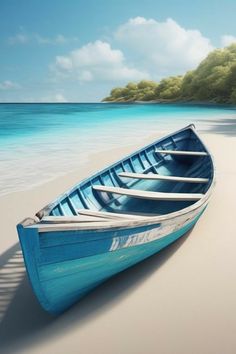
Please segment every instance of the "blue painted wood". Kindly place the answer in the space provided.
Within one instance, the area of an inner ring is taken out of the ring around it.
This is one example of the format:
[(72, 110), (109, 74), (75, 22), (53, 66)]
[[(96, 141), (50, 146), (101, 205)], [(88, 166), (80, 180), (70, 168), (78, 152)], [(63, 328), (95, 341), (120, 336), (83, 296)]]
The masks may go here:
[[(66, 230), (62, 231), (38, 232), (37, 224), (32, 227), (23, 222), (17, 226), (20, 241), (28, 274), (34, 291), (43, 308), (52, 313), (60, 313), (66, 309), (93, 288), (113, 275), (131, 266), (157, 252), (183, 235), (195, 224), (207, 203), (197, 209), (194, 215), (190, 213), (182, 219), (173, 219), (170, 231), (168, 224), (156, 222), (148, 225), (133, 226), (131, 224), (121, 228), (115, 227), (105, 229), (83, 230), (70, 230), (70, 224)], [(203, 144), (190, 126), (171, 135), (157, 141), (145, 147), (79, 183), (37, 214), (41, 220), (44, 215), (61, 216), (74, 216), (77, 209), (89, 209), (116, 212), (139, 213), (164, 215), (178, 211), (180, 216), (183, 210), (190, 206), (195, 202), (172, 202), (135, 199), (131, 197), (115, 195), (111, 193), (99, 193), (93, 190), (93, 185), (104, 185), (162, 192), (185, 193), (206, 193), (211, 186), (214, 176), (213, 162), (210, 155), (193, 157), (189, 156), (167, 155), (162, 156), (156, 153), (155, 149), (200, 151), (207, 152)], [(176, 183), (160, 180), (142, 180), (120, 179), (119, 172), (131, 172), (146, 173), (150, 172), (167, 175), (208, 178), (210, 182), (193, 184), (181, 182)]]
[(39, 239), (39, 235), (37, 229), (25, 229), (21, 224), (17, 224), (17, 229), (19, 237), (23, 255), (26, 268), (32, 287), (40, 303), (44, 309), (50, 312), (51, 308), (53, 312), (53, 307), (51, 303), (48, 299), (45, 292), (40, 279), (39, 274), (39, 260), (40, 256)]
[[(25, 229), (22, 227), (18, 227), (21, 245), (30, 280), (36, 295), (43, 308), (50, 313), (57, 314), (61, 313), (82, 297), (92, 289), (112, 276), (128, 268), (146, 258), (156, 253), (176, 240), (183, 235), (194, 226), (200, 216), (200, 213), (195, 219), (180, 229), (160, 239), (137, 246), (120, 248), (114, 251), (109, 251), (112, 242), (112, 238), (106, 237), (100, 239), (95, 247), (92, 241), (88, 241), (86, 247), (84, 247), (85, 242), (80, 242), (70, 243), (66, 251), (64, 246), (56, 246), (46, 242), (44, 238), (40, 248), (38, 234), (36, 229)], [(119, 233), (120, 238), (124, 237), (123, 245), (125, 241), (125, 238), (140, 232), (137, 228), (132, 228), (128, 233), (124, 231)], [(70, 238), (70, 232), (64, 232), (63, 239)], [(153, 227), (146, 227), (147, 234)], [(52, 235), (52, 240), (58, 236)], [(77, 252), (74, 251), (77, 245)], [(79, 250), (81, 245), (83, 250)], [(117, 231), (114, 236), (117, 237)]]

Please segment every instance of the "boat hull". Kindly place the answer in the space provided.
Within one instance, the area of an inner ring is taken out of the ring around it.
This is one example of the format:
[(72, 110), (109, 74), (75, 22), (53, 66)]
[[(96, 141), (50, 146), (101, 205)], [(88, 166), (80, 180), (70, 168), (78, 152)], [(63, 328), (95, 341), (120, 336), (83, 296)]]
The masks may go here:
[[(169, 222), (124, 230), (118, 230), (99, 233), (95, 232), (89, 241), (85, 242), (83, 237), (79, 232), (56, 234), (53, 236), (50, 232), (50, 238), (47, 239), (47, 235), (40, 234), (40, 239), (36, 229), (28, 229), (29, 234), (25, 235), (26, 229), (19, 227), (18, 231), (20, 236), (20, 240), (29, 277), (35, 293), (43, 308), (47, 311), (54, 314), (59, 314), (68, 308), (91, 290), (109, 278), (158, 252), (181, 237), (193, 227), (206, 207), (204, 207), (192, 213), (178, 218)], [(61, 247), (56, 246), (59, 242)], [(61, 246), (64, 241), (64, 247)]]
[(35, 219), (29, 218), (22, 221), (17, 227), (26, 267), (34, 291), (43, 309), (55, 314), (61, 313), (92, 289), (114, 275), (156, 253), (176, 240), (192, 228), (208, 204), (215, 181), (214, 165), (211, 155), (195, 131), (194, 127), (190, 125), (156, 141), (129, 155), (80, 182), (37, 213)]

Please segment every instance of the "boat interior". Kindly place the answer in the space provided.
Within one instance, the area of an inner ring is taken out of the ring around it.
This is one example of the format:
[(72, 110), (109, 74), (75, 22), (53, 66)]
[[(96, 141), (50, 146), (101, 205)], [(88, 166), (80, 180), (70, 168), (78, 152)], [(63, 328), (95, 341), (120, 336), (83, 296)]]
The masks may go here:
[(213, 169), (211, 157), (206, 150), (193, 129), (189, 127), (149, 145), (112, 165), (102, 171), (83, 181), (62, 196), (47, 209), (43, 211), (43, 215), (39, 213), (39, 218), (52, 217), (66, 217), (81, 216), (81, 220), (93, 221), (103, 220), (112, 218), (154, 216), (167, 214), (187, 207), (203, 197), (211, 185), (213, 177)]

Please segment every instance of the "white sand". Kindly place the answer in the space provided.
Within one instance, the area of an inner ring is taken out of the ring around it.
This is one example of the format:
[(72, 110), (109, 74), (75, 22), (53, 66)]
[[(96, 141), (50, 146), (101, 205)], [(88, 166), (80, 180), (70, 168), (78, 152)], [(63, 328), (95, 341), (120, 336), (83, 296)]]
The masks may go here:
[(60, 193), (84, 177), (136, 148), (119, 149), (107, 152), (104, 156), (100, 154), (92, 156), (90, 166), (67, 176), (28, 191), (16, 193), (2, 197), (0, 201), (1, 228), (0, 249), (0, 310), (0, 353), (42, 353), (121, 354), (236, 354), (236, 214), (236, 138), (228, 135), (203, 134), (203, 138), (214, 155), (217, 169), (217, 184), (210, 205), (194, 229), (186, 236), (160, 253), (115, 277), (98, 288), (59, 318), (54, 318), (45, 313), (38, 304), (30, 288), (22, 263), (15, 228), (16, 223), (25, 217), (33, 214)]

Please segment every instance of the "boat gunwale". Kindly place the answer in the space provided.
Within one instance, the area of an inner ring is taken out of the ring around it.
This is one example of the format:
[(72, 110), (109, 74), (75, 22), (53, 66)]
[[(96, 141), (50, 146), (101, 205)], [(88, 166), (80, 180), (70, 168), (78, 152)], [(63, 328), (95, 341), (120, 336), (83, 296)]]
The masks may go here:
[(191, 209), (185, 208), (173, 213), (166, 214), (159, 216), (149, 217), (145, 217), (141, 220), (128, 219), (124, 220), (116, 220), (102, 221), (90, 223), (72, 223), (56, 224), (50, 227), (49, 224), (37, 223), (37, 222), (25, 227), (28, 228), (37, 228), (39, 233), (49, 232), (51, 233), (61, 231), (105, 231), (110, 230), (111, 232), (121, 229), (119, 228), (131, 229), (134, 227), (138, 227), (154, 225), (163, 222), (183, 216), (191, 213), (198, 209), (205, 208), (208, 202), (210, 196), (206, 199), (201, 199), (202, 203), (195, 205), (199, 202), (192, 204), (196, 207)]
[[(202, 198), (187, 207), (171, 213), (155, 216), (144, 217), (140, 220), (130, 220), (132, 219), (100, 222), (97, 226), (95, 221), (92, 225), (82, 225), (82, 223), (77, 227), (74, 225), (66, 224), (66, 230), (64, 224), (60, 229), (59, 225), (53, 229), (45, 232), (67, 231), (94, 230), (103, 230), (107, 229), (111, 230), (119, 228), (130, 228), (138, 226), (149, 225), (175, 218), (189, 213), (199, 208), (208, 202), (212, 193), (212, 191), (215, 185), (215, 169), (214, 158), (196, 131), (194, 123), (189, 125), (165, 136), (143, 147), (113, 163), (100, 170), (91, 176), (87, 177), (65, 192), (59, 195), (54, 202), (52, 202), (47, 205), (36, 214), (35, 223), (33, 224), (24, 226), (26, 219), (19, 224), (27, 228), (37, 228), (38, 222), (42, 221), (43, 216), (48, 215), (51, 210), (63, 199), (68, 196), (76, 190), (78, 186), (99, 175), (110, 169), (121, 162), (131, 157), (166, 139), (187, 129), (191, 129), (200, 141), (208, 154), (212, 165), (212, 178), (210, 186)], [(42, 229), (39, 228), (38, 232), (43, 232)], [(39, 220), (36, 219), (38, 216)]]

